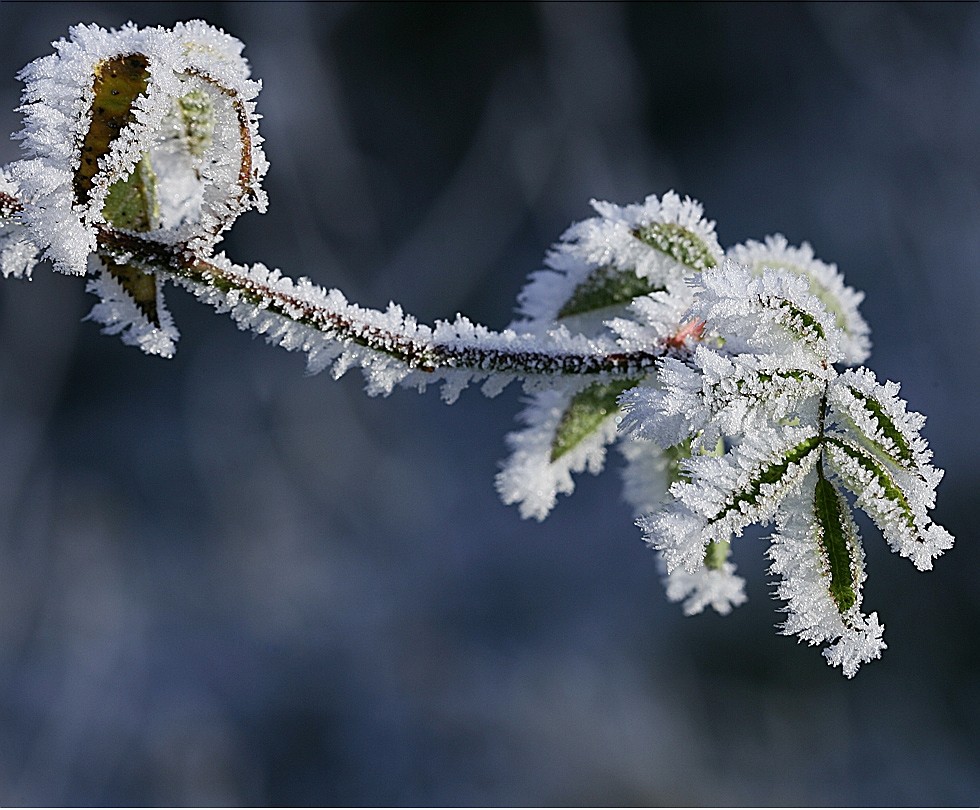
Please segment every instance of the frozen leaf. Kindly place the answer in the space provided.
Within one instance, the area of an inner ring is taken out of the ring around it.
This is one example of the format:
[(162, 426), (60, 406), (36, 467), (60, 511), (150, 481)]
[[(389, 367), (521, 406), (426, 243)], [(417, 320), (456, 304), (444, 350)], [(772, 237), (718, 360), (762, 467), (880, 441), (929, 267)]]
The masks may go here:
[(593, 201), (593, 206), (599, 215), (571, 226), (547, 256), (547, 269), (534, 273), (519, 297), (525, 329), (552, 324), (559, 319), (567, 320), (572, 328), (584, 331), (601, 327), (601, 320), (588, 320), (591, 312), (607, 318), (619, 307), (682, 280), (684, 276), (719, 262), (723, 255), (714, 232), (714, 223), (704, 219), (701, 205), (668, 191), (662, 198), (651, 195), (643, 203), (621, 207), (610, 203)]
[[(74, 185), (76, 201), (83, 206), (88, 203), (95, 176), (102, 169), (109, 158), (110, 148), (123, 131), (137, 120), (134, 105), (138, 97), (145, 96), (150, 76), (148, 58), (139, 52), (119, 55), (96, 63), (92, 69), (94, 77), (89, 127), (82, 141), (80, 160), (74, 176)], [(141, 230), (150, 229), (147, 223)], [(109, 190), (110, 196), (115, 187)]]
[(169, 358), (173, 355), (179, 334), (160, 294), (161, 279), (128, 266), (103, 266), (93, 257), (93, 274), (89, 279), (86, 289), (100, 298), (100, 302), (93, 307), (87, 318), (103, 325), (103, 334), (119, 335), (124, 344), (140, 347), (145, 353)]
[(865, 578), (864, 559), (857, 528), (851, 517), (849, 506), (836, 486), (822, 475), (819, 468), (809, 474), (800, 492), (787, 499), (777, 514), (777, 528), (768, 551), (772, 572), (780, 577), (775, 593), (776, 597), (787, 602), (786, 610), (787, 618), (780, 628), (785, 635), (794, 634), (811, 645), (835, 642), (823, 651), (830, 664), (840, 666), (847, 677), (853, 677), (861, 664), (879, 657), (885, 645), (882, 639), (883, 628), (874, 613), (867, 617), (861, 613), (861, 586)]
[(587, 278), (576, 286), (568, 300), (562, 305), (557, 314), (558, 319), (563, 319), (629, 303), (635, 298), (652, 293), (655, 289), (647, 279), (638, 277), (632, 270), (620, 270), (605, 264), (593, 270)]
[(698, 233), (678, 223), (677, 222), (652, 222), (636, 227), (632, 233), (635, 237), (672, 258), (682, 265), (693, 270), (699, 271), (715, 267), (718, 263), (711, 244)]
[(605, 461), (606, 447), (616, 436), (616, 394), (627, 382), (610, 384), (596, 383), (582, 389), (580, 381), (570, 381), (563, 386), (532, 395), (519, 417), (526, 427), (508, 435), (506, 440), (511, 452), (496, 479), (497, 490), (505, 504), (518, 504), (521, 517), (543, 520), (555, 505), (558, 494), (570, 494), (574, 489), (573, 474), (585, 471), (595, 475), (602, 470)]
[(933, 559), (952, 547), (952, 538), (946, 530), (932, 522), (927, 513), (933, 507), (935, 499), (934, 486), (916, 476), (900, 475), (891, 470), (869, 450), (854, 441), (835, 435), (827, 438), (827, 458), (848, 488), (855, 493), (857, 505), (872, 518), (894, 551), (911, 560), (919, 570), (931, 569)]
[[(85, 273), (88, 256), (96, 251), (99, 228), (105, 225), (151, 233), (162, 242), (190, 241), (206, 252), (239, 214), (251, 207), (264, 208), (265, 198), (259, 183), (268, 165), (261, 151), (253, 100), (260, 86), (248, 78), (249, 68), (240, 55), (241, 43), (202, 22), (193, 20), (170, 29), (127, 26), (115, 31), (84, 25), (71, 28), (70, 37), (55, 44), (56, 53), (29, 64), (20, 74), (25, 83), (22, 108), (26, 122), (19, 136), (28, 156), (5, 167), (18, 189), (27, 236), (61, 272)], [(134, 205), (139, 194), (156, 195), (151, 206)]]
[(759, 276), (729, 259), (720, 268), (702, 273), (695, 282), (696, 301), (691, 311), (693, 316), (705, 321), (709, 330), (722, 337), (729, 352), (781, 356), (787, 364), (809, 367), (816, 360), (834, 363), (842, 357), (841, 345), (843, 334), (818, 298), (811, 293), (806, 278), (768, 269)]
[(762, 274), (767, 268), (800, 276), (806, 279), (811, 293), (817, 297), (834, 319), (837, 326), (846, 335), (842, 341), (843, 361), (850, 365), (856, 365), (866, 360), (870, 352), (869, 327), (859, 313), (858, 307), (865, 295), (845, 285), (842, 277), (835, 264), (826, 264), (815, 257), (812, 247), (806, 241), (799, 247), (791, 247), (784, 236), (778, 234), (766, 237), (763, 244), (752, 240), (729, 249), (727, 255), (756, 274)]
[(880, 459), (896, 469), (919, 477), (927, 486), (936, 487), (942, 475), (930, 464), (931, 452), (919, 432), (926, 421), (919, 413), (906, 411), (906, 403), (898, 397), (899, 387), (894, 381), (880, 385), (871, 371), (862, 368), (844, 372), (829, 390), (829, 401), (834, 419), (848, 435), (860, 442)]
[(573, 396), (557, 424), (551, 445), (551, 462), (556, 460), (570, 451), (586, 438), (598, 429), (603, 422), (619, 413), (617, 399), (621, 393), (637, 384), (637, 380), (625, 379), (607, 383), (597, 382), (580, 391)]

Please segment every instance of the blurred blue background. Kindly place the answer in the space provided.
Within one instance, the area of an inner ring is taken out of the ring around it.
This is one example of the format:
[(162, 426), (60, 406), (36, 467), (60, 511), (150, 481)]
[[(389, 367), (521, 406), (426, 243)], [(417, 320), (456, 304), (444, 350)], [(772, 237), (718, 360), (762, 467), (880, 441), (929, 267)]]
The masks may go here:
[[(359, 376), (304, 378), (302, 358), (269, 348), (175, 289), (167, 298), (183, 336), (174, 361), (149, 358), (80, 321), (94, 302), (79, 282), (39, 268), (32, 282), (0, 283), (0, 804), (693, 805), (977, 805), (980, 801), (980, 561), (976, 541), (980, 162), (980, 6), (969, 4), (406, 5), (2, 2), (0, 14), (0, 132), (19, 130), (17, 71), (78, 22), (164, 24), (200, 16), (240, 38), (264, 90), (258, 102), (269, 160), (269, 213), (244, 216), (224, 242), (232, 259), (278, 266), (378, 307), (393, 299), (427, 322), (461, 312), (497, 328), (509, 322), (520, 285), (568, 223), (588, 216), (590, 197), (626, 203), (672, 188), (701, 200), (724, 246), (779, 231), (841, 267), (851, 285), (863, 290), (876, 348), (869, 365), (929, 417), (925, 432), (946, 475), (935, 515), (959, 540), (931, 573), (918, 573), (865, 524), (869, 574), (864, 603), (884, 620), (889, 650), (848, 682), (816, 651), (779, 636), (761, 537), (746, 537), (735, 551), (751, 600), (729, 617), (685, 617), (663, 597), (655, 563), (620, 499), (617, 471), (584, 480), (543, 525), (525, 522), (496, 499), (492, 481), (520, 400), (516, 388), (489, 402), (473, 391), (448, 409), (434, 392), (366, 399)], [(0, 139), (0, 164), (18, 157), (17, 143)]]

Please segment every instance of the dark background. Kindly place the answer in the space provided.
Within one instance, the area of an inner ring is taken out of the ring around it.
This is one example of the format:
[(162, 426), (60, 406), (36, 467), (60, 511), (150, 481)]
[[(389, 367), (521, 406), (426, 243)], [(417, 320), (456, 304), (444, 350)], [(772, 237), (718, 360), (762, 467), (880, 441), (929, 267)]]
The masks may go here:
[[(777, 635), (762, 539), (747, 536), (735, 550), (751, 601), (730, 616), (686, 618), (664, 598), (653, 559), (620, 499), (617, 471), (587, 480), (540, 526), (497, 501), (492, 481), (520, 400), (516, 388), (490, 402), (472, 391), (448, 409), (434, 392), (366, 399), (359, 376), (304, 378), (302, 358), (269, 348), (175, 289), (168, 298), (183, 337), (174, 361), (150, 358), (80, 321), (94, 302), (78, 281), (38, 268), (33, 281), (0, 285), (0, 804), (312, 804), (977, 805), (980, 801), (980, 556), (976, 547), (980, 158), (980, 7), (971, 4), (365, 5), (2, 2), (0, 11), (0, 132), (19, 130), (17, 71), (78, 22), (164, 24), (200, 16), (241, 38), (264, 91), (258, 102), (270, 162), (268, 215), (247, 214), (224, 242), (230, 256), (341, 287), (355, 302), (382, 307), (392, 298), (427, 322), (462, 312), (497, 329), (508, 323), (523, 280), (567, 225), (590, 214), (590, 197), (626, 203), (672, 188), (702, 201), (725, 246), (778, 231), (811, 244), (863, 291), (876, 347), (869, 365), (930, 419), (924, 431), (946, 476), (934, 517), (957, 535), (957, 546), (924, 575), (888, 551), (876, 530), (865, 524), (869, 576), (864, 604), (883, 618), (889, 650), (848, 682), (814, 650)], [(18, 156), (17, 143), (0, 141), (0, 164)]]

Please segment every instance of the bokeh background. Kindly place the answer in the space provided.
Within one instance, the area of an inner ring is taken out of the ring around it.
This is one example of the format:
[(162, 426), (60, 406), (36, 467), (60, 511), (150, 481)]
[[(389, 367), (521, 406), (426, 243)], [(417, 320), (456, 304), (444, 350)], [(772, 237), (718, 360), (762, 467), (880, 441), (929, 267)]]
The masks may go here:
[[(980, 7), (974, 4), (595, 4), (412, 5), (1, 2), (0, 133), (19, 130), (17, 71), (78, 22), (164, 24), (200, 16), (238, 36), (264, 88), (259, 104), (269, 160), (269, 213), (244, 216), (224, 242), (235, 261), (260, 261), (341, 289), (365, 306), (397, 301), (427, 322), (461, 312), (497, 328), (509, 322), (522, 281), (568, 224), (589, 215), (591, 197), (626, 203), (672, 188), (701, 200), (726, 245), (776, 232), (810, 243), (863, 291), (876, 346), (870, 364), (880, 377), (900, 380), (946, 474), (935, 515), (959, 541), (926, 575), (892, 554), (869, 525), (866, 606), (883, 617), (889, 650), (848, 682), (816, 651), (779, 636), (761, 536), (744, 538), (735, 551), (751, 600), (729, 617), (685, 617), (664, 599), (654, 561), (620, 499), (618, 472), (585, 478), (544, 524), (525, 522), (496, 499), (492, 480), (521, 397), (516, 388), (489, 402), (473, 391), (449, 408), (433, 392), (367, 399), (359, 376), (305, 378), (302, 358), (266, 346), (176, 290), (167, 297), (183, 337), (175, 360), (151, 359), (80, 321), (94, 302), (78, 281), (38, 269), (33, 280), (0, 285), (0, 805), (289, 805), (975, 805), (980, 804), (980, 555), (977, 548), (980, 199)], [(0, 164), (18, 157), (17, 143), (0, 140)]]

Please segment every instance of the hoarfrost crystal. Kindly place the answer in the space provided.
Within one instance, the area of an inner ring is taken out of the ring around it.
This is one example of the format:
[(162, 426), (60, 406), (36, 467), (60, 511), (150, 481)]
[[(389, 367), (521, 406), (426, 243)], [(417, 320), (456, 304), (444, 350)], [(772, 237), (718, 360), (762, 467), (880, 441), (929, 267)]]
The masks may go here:
[[(146, 271), (117, 256), (109, 256), (99, 241), (105, 227), (145, 234), (162, 243), (186, 242), (199, 252), (209, 252), (220, 234), (247, 208), (266, 206), (260, 182), (267, 165), (260, 146), (253, 101), (259, 89), (241, 55), (242, 43), (198, 20), (167, 29), (126, 26), (116, 32), (82, 24), (71, 29), (70, 38), (55, 43), (56, 53), (33, 62), (22, 71), (24, 129), (17, 135), (29, 157), (9, 165), (4, 181), (16, 185), (23, 236), (13, 244), (6, 223), (0, 235), (4, 274), (15, 274), (17, 262), (25, 264), (31, 244), (62, 273), (95, 275), (86, 289), (101, 297), (90, 317), (106, 326), (104, 330), (153, 354), (172, 355), (177, 332), (165, 311), (161, 284)], [(89, 257), (98, 254), (100, 261), (90, 266)]]
[(260, 84), (250, 78), (240, 41), (197, 20), (166, 28), (79, 26), (23, 72), (24, 158), (0, 168), (0, 269), (5, 277), (29, 278), (37, 262), (48, 259), (62, 273), (87, 275), (87, 289), (99, 298), (89, 317), (146, 353), (172, 357), (179, 336), (162, 295), (170, 280), (274, 345), (306, 354), (308, 372), (361, 370), (370, 396), (438, 385), (447, 404), (475, 382), (488, 397), (519, 380), (527, 397), (496, 482), (500, 497), (527, 518), (543, 519), (575, 485), (575, 474), (600, 472), (614, 443), (623, 459), (623, 493), (662, 569), (667, 598), (691, 615), (710, 608), (724, 615), (746, 600), (744, 582), (729, 559), (731, 542), (753, 524), (774, 526), (768, 554), (786, 616), (780, 630), (810, 644), (825, 644), (825, 658), (849, 677), (886, 648), (877, 613), (863, 613), (864, 552), (850, 504), (867, 511), (892, 549), (924, 571), (954, 539), (930, 517), (941, 475), (921, 434), (925, 418), (907, 410), (896, 383), (879, 384), (871, 370), (854, 367), (870, 354), (869, 328), (857, 310), (864, 295), (846, 286), (836, 266), (819, 260), (808, 243), (795, 248), (778, 234), (723, 250), (700, 204), (671, 191), (626, 207), (593, 200), (594, 216), (567, 229), (520, 294), (518, 319), (499, 332), (465, 318), (422, 324), (393, 303), (384, 311), (363, 308), (303, 277), (294, 280), (260, 263), (237, 264), (215, 250), (221, 236), (245, 210), (266, 208), (261, 182), (266, 169), (254, 106)]

